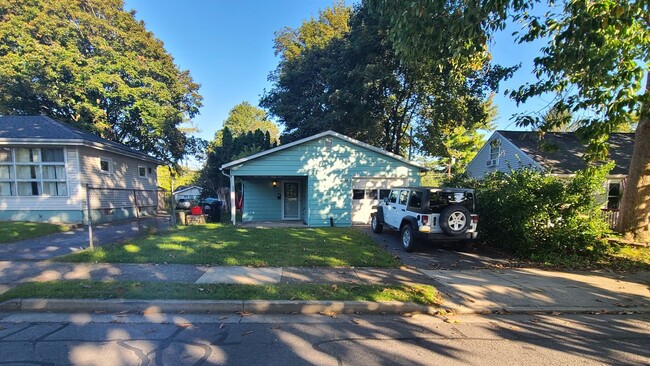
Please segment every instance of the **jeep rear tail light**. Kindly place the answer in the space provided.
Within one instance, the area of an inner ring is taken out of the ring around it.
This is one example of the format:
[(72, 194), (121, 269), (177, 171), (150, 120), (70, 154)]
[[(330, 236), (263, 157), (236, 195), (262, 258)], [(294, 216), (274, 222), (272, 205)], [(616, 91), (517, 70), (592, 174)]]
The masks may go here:
[(421, 219), (423, 225), (427, 225), (429, 220), (429, 219), (428, 215), (423, 215)]
[(478, 223), (479, 221), (479, 216), (477, 215), (471, 215), (472, 221), (474, 223)]

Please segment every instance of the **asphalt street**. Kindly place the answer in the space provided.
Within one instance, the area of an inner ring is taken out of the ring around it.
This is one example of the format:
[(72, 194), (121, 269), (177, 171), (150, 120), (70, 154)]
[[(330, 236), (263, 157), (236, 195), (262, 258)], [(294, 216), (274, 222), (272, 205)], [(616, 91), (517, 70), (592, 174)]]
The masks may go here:
[(650, 363), (650, 318), (646, 315), (615, 316), (603, 315), (545, 315), (437, 317), (423, 316), (348, 316), (302, 315), (266, 316), (234, 314), (197, 315), (183, 314), (48, 314), (14, 313), (0, 315), (0, 363), (11, 365), (303, 365), (500, 365), (646, 365)]

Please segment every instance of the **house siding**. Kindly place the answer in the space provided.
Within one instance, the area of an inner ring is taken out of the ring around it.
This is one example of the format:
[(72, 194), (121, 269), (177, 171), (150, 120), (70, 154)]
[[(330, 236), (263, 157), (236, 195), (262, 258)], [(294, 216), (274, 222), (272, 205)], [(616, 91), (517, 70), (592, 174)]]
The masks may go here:
[[(499, 171), (505, 173), (526, 167), (531, 167), (535, 169), (542, 169), (536, 162), (507, 139), (497, 132), (495, 132), (484, 145), (466, 168), (466, 172), (471, 176), (475, 178), (482, 178), (487, 174), (492, 172)], [(486, 166), (487, 161), (490, 160), (490, 143), (497, 138), (501, 143), (501, 150), (496, 165), (490, 167)]]
[[(91, 217), (93, 222), (104, 222), (137, 217), (138, 213), (135, 208), (137, 199), (137, 206), (142, 208), (139, 214), (153, 214), (158, 206), (156, 164), (106, 151), (83, 147), (79, 147), (79, 154), (81, 181), (82, 188), (87, 184), (91, 187), (90, 196)], [(100, 168), (100, 162), (102, 158), (112, 160), (112, 173), (103, 172)], [(145, 167), (148, 175), (143, 178), (139, 177), (139, 166)], [(84, 209), (84, 221), (87, 221), (87, 213)], [(85, 209), (86, 198), (84, 195), (83, 204)], [(148, 190), (151, 192), (143, 192), (139, 190)]]
[[(420, 179), (419, 168), (377, 152), (353, 144), (333, 136), (325, 136), (319, 139), (308, 141), (299, 145), (248, 161), (231, 168), (231, 175), (239, 177), (252, 177), (256, 176), (307, 177), (307, 185), (301, 184), (301, 194), (303, 217), (309, 226), (329, 226), (331, 217), (335, 225), (348, 226), (352, 225), (352, 179), (358, 177), (401, 178), (410, 185), (419, 185)], [(281, 201), (276, 199), (269, 187), (262, 190), (252, 178), (246, 178), (245, 183), (244, 211), (246, 216), (249, 210), (257, 209), (255, 220), (270, 214), (275, 209), (279, 210), (276, 217), (280, 217)], [(268, 193), (277, 204), (277, 208), (269, 206), (261, 212), (252, 200), (267, 200)], [(278, 193), (282, 185), (278, 184)], [(246, 217), (252, 220), (253, 216)]]
[(242, 220), (245, 222), (250, 221), (281, 220), (281, 200), (277, 199), (277, 194), (281, 194), (281, 184), (278, 183), (274, 188), (270, 179), (265, 179), (261, 178), (257, 179), (253, 178), (244, 180), (244, 210), (242, 214)]

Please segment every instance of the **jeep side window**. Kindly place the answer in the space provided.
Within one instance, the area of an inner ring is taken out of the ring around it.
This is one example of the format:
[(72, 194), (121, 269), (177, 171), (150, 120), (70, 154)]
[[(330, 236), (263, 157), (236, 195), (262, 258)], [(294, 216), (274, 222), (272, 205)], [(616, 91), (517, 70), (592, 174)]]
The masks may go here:
[(409, 203), (408, 207), (416, 208), (418, 209), (422, 207), (422, 202), (423, 192), (421, 191), (412, 191), (410, 196)]
[(391, 203), (397, 203), (398, 191), (394, 190), (390, 192), (389, 201)]
[(399, 204), (402, 205), (406, 205), (407, 203), (409, 191), (407, 190), (402, 190), (401, 192), (400, 190)]

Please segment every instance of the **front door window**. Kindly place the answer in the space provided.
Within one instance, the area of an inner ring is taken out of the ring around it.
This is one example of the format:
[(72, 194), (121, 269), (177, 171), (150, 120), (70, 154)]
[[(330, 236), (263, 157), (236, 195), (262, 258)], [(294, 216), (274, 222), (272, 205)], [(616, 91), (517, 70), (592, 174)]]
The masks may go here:
[(297, 182), (284, 182), (283, 195), (284, 196), (283, 203), (283, 219), (299, 219), (300, 206), (299, 183)]

